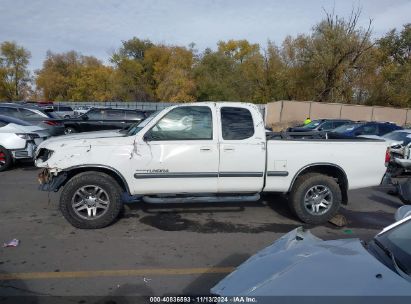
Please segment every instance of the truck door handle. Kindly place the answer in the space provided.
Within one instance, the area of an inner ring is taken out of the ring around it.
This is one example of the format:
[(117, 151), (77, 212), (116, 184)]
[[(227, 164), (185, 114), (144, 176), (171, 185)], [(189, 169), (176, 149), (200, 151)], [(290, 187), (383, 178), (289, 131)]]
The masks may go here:
[(213, 150), (211, 148), (211, 147), (202, 147), (201, 146), (200, 151), (205, 152)]
[(233, 151), (236, 149), (233, 147), (226, 147), (225, 146), (224, 151)]

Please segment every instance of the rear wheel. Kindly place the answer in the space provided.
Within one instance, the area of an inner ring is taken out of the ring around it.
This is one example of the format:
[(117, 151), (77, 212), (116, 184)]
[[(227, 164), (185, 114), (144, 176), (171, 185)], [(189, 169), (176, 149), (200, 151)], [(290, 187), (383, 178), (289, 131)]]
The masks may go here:
[(338, 211), (340, 207), (342, 199), (342, 195), (341, 190), (334, 178), (326, 175), (315, 173), (311, 173), (299, 177), (296, 181), (291, 192), (290, 199), (290, 206), (292, 210), (301, 221), (311, 224), (321, 224), (326, 222), (334, 216)]
[(70, 179), (63, 189), (60, 199), (60, 209), (63, 215), (74, 227), (82, 229), (96, 229), (105, 227), (111, 224), (118, 216), (122, 208), (121, 193), (121, 189), (116, 181), (110, 176), (102, 172), (89, 171), (77, 175)]
[(13, 161), (11, 153), (6, 149), (4, 147), (0, 146), (0, 172), (3, 171), (7, 170), (12, 164)]

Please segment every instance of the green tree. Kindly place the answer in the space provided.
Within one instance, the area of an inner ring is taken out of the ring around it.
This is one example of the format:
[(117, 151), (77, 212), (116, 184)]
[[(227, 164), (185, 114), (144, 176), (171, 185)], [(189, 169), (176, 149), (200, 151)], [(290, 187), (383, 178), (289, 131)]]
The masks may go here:
[(400, 33), (393, 29), (383, 37), (377, 41), (377, 49), (371, 57), (373, 61), (372, 71), (368, 75), (368, 81), (366, 84), (368, 96), (367, 103), (375, 105), (385, 105), (407, 107), (411, 107), (411, 24), (406, 24)]
[(229, 56), (227, 56), (220, 52), (214, 52), (207, 48), (194, 68), (194, 76), (197, 88), (196, 91), (197, 99), (201, 101), (214, 100), (239, 100), (239, 95), (236, 90), (235, 67), (235, 60)]
[(148, 40), (141, 40), (135, 37), (122, 43), (122, 45), (117, 52), (113, 54), (110, 60), (115, 66), (115, 77), (114, 92), (116, 99), (128, 101), (136, 100), (145, 101), (156, 100), (155, 94), (154, 81), (152, 77), (153, 72), (152, 67), (146, 64), (145, 59), (145, 53), (155, 45)]
[(30, 59), (30, 52), (23, 47), (18, 45), (14, 42), (4, 41), (0, 46), (0, 99), (11, 101), (14, 100), (20, 100), (26, 98), (30, 89), (30, 74), (27, 67)]
[(371, 30), (371, 20), (368, 28), (364, 29), (358, 26), (359, 11), (352, 13), (351, 17), (347, 20), (332, 14), (327, 14), (325, 19), (315, 26), (311, 35), (299, 35), (296, 39), (288, 38), (284, 41), (284, 59), (289, 69), (289, 76), (292, 80), (288, 94), (298, 98), (328, 102), (355, 102), (354, 85), (365, 69), (367, 56), (373, 46), (370, 40)]

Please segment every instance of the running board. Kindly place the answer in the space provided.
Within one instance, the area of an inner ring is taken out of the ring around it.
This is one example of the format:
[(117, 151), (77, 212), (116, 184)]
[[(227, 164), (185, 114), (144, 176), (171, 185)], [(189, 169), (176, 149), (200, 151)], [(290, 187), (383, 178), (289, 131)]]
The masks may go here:
[(159, 204), (168, 203), (209, 203), (232, 202), (243, 202), (258, 201), (260, 198), (260, 194), (253, 194), (255, 195), (250, 195), (228, 196), (198, 196), (166, 197), (162, 197), (142, 196), (142, 200), (147, 203)]

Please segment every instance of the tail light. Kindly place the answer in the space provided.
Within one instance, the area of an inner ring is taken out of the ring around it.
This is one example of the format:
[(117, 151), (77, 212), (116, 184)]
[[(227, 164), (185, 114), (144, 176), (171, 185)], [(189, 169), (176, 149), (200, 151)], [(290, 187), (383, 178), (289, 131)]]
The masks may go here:
[(60, 122), (48, 120), (46, 120), (42, 122), (44, 123), (51, 126), (60, 126), (61, 124)]
[(385, 166), (389, 166), (388, 165), (391, 160), (390, 148), (388, 148), (386, 149), (385, 160)]

